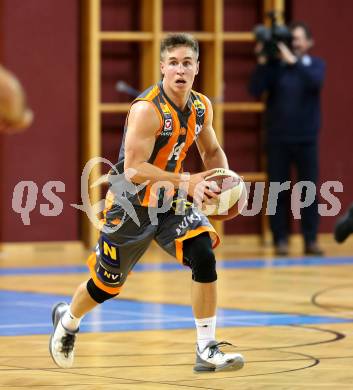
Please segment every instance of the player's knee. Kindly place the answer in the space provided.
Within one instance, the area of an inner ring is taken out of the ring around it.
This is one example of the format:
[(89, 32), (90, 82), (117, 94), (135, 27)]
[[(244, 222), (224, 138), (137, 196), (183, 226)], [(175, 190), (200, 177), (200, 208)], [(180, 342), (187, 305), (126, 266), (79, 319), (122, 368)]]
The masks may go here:
[(197, 282), (202, 283), (209, 283), (213, 282), (217, 280), (216, 263), (215, 257), (211, 248), (206, 250), (202, 250), (195, 254), (195, 255), (191, 262), (192, 266), (192, 279)]
[(87, 290), (89, 294), (93, 300), (100, 304), (107, 300), (108, 300), (118, 295), (118, 293), (114, 294), (110, 294), (101, 289), (95, 285), (94, 280), (93, 282), (92, 278), (88, 280), (87, 285)]
[(214, 253), (212, 247), (212, 243), (208, 233), (203, 233), (194, 238), (184, 241), (184, 259), (186, 260), (186, 264), (189, 265), (192, 270), (192, 277), (196, 282), (205, 283), (209, 283), (213, 282), (217, 280), (216, 261)]

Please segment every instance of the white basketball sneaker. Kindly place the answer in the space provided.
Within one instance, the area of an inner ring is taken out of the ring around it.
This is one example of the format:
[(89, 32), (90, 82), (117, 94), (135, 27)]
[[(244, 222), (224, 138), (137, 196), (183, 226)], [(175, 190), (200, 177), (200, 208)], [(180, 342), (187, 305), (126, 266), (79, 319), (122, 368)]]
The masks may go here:
[(74, 332), (67, 330), (62, 324), (61, 318), (69, 307), (66, 303), (60, 302), (53, 307), (52, 312), (52, 320), (54, 329), (49, 342), (49, 350), (52, 357), (57, 366), (64, 368), (68, 368), (72, 367), (74, 359), (74, 346), (76, 335), (76, 333), (80, 330), (78, 329)]
[(223, 345), (233, 345), (229, 343), (222, 341), (223, 342), (210, 341), (205, 348), (201, 352), (197, 346), (196, 357), (196, 363), (194, 367), (194, 372), (208, 372), (226, 370), (237, 370), (241, 369), (244, 365), (244, 359), (242, 355), (235, 353), (224, 353), (218, 348)]

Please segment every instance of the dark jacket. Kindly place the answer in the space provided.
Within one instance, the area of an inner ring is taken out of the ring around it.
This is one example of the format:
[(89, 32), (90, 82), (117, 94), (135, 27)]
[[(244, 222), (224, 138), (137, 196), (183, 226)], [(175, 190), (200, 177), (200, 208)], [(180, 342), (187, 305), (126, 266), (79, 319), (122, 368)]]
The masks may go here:
[(288, 142), (293, 143), (297, 142), (314, 141), (317, 137), (320, 126), (320, 93), (324, 78), (325, 72), (325, 63), (320, 59), (306, 55), (302, 58), (298, 60), (296, 64), (292, 65), (285, 64), (280, 61), (273, 61), (264, 65), (257, 65), (251, 79), (249, 88), (252, 95), (259, 98), (263, 92), (267, 92), (266, 102), (265, 123), (268, 142)]

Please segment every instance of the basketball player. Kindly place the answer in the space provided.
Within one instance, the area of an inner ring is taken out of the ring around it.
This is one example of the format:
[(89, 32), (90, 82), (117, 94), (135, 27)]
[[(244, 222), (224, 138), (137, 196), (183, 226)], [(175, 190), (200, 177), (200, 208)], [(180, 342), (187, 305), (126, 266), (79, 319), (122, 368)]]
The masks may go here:
[(33, 114), (31, 110), (27, 108), (24, 90), (16, 77), (11, 73), (1, 66), (0, 67), (0, 133), (12, 133), (27, 128), (32, 122), (33, 118)]
[[(195, 141), (207, 171), (190, 175), (187, 192), (199, 203), (208, 196), (215, 199), (219, 190), (204, 179), (217, 167), (228, 168), (227, 159), (216, 138), (212, 125), (213, 112), (209, 99), (191, 89), (199, 68), (198, 56), (199, 52), (198, 44), (189, 34), (172, 34), (161, 43), (161, 58), (160, 67), (163, 77), (162, 81), (143, 92), (132, 104), (127, 117), (123, 141), (116, 170), (120, 173), (132, 168), (137, 172), (131, 180), (137, 184), (149, 180), (149, 184), (136, 195), (131, 195), (129, 199), (134, 205), (139, 224), (125, 214), (117, 196), (107, 209), (105, 225), (109, 227), (122, 223), (116, 232), (108, 234), (102, 232), (95, 251), (88, 260), (91, 277), (77, 288), (70, 305), (59, 303), (53, 308), (52, 317), (54, 328), (50, 341), (50, 352), (55, 363), (62, 368), (72, 367), (74, 356), (74, 343), (82, 317), (99, 304), (119, 294), (128, 274), (153, 240), (183, 264), (192, 269), (191, 294), (192, 305), (197, 331), (197, 339), (195, 372), (240, 369), (244, 363), (242, 355), (234, 353), (225, 353), (219, 348), (226, 342), (218, 343), (215, 338), (216, 316), (216, 263), (213, 248), (220, 242), (216, 232), (205, 216), (194, 206), (186, 208), (184, 215), (176, 213), (174, 207), (158, 215), (157, 225), (151, 223), (148, 211), (160, 203), (165, 194), (161, 190), (159, 198), (153, 195), (153, 188), (157, 182), (170, 182), (177, 189), (182, 186), (185, 175), (181, 174), (182, 164), (191, 145)], [(110, 189), (108, 200), (115, 196)]]

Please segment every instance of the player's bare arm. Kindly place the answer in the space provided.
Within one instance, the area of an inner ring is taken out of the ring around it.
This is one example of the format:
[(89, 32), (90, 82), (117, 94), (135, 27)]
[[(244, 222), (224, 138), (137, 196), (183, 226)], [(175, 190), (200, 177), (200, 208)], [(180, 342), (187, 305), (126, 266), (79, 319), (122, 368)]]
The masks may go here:
[(206, 119), (202, 129), (196, 142), (199, 152), (205, 167), (208, 170), (215, 168), (224, 168), (228, 169), (228, 163), (227, 158), (217, 139), (213, 126), (213, 111), (211, 102), (207, 99), (208, 116)]
[(17, 78), (10, 72), (0, 66), (0, 131), (5, 132), (11, 129), (20, 129), (28, 127), (32, 123), (33, 117), (32, 111), (27, 107), (25, 94), (23, 88)]
[[(182, 174), (164, 171), (156, 166), (149, 163), (148, 162), (153, 150), (155, 143), (156, 135), (161, 125), (160, 120), (156, 112), (151, 103), (143, 101), (134, 104), (131, 108), (128, 120), (128, 128), (125, 141), (125, 158), (124, 169), (133, 168), (138, 172), (131, 179), (137, 183), (142, 183), (148, 180), (152, 183), (160, 181), (170, 181), (177, 189), (185, 179)], [(194, 196), (196, 186), (202, 196), (206, 194), (211, 197), (215, 197), (217, 195), (209, 189), (210, 183), (204, 180), (212, 171), (211, 170), (191, 175), (190, 174), (188, 190), (189, 195)]]
[(148, 162), (154, 147), (157, 133), (161, 125), (161, 121), (151, 103), (143, 101), (141, 101), (134, 104), (131, 108), (128, 120), (128, 128), (125, 141), (125, 158), (124, 169), (132, 168), (138, 171), (133, 178), (133, 182), (141, 183), (149, 179), (152, 183), (159, 181), (171, 181), (175, 186), (179, 186), (181, 179), (181, 175), (165, 171), (149, 163)]

